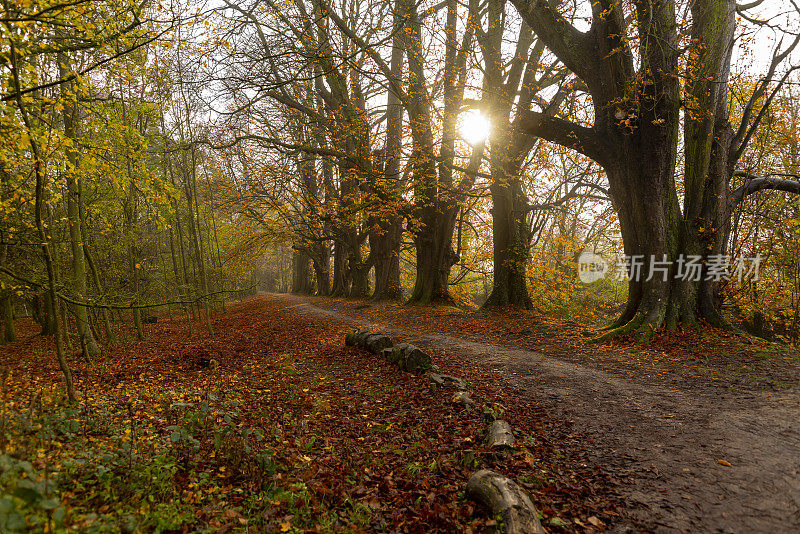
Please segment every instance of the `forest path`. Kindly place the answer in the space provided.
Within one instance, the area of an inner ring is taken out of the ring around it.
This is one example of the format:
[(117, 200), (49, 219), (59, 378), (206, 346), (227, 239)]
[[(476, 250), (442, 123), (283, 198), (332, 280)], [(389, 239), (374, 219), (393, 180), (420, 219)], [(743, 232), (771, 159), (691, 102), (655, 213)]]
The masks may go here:
[(655, 532), (800, 532), (800, 391), (797, 387), (770, 392), (756, 389), (698, 387), (696, 381), (683, 385), (680, 380), (659, 381), (624, 378), (536, 351), (511, 348), (393, 324), (382, 318), (359, 317), (325, 306), (325, 300), (281, 295), (297, 311), (340, 322), (374, 328), (430, 351), (443, 372), (460, 373), (477, 385), (491, 380), (510, 394), (503, 402), (512, 410), (520, 398), (545, 408), (553, 418), (572, 422), (573, 437), (587, 446), (596, 462), (612, 473), (635, 527), (620, 523), (617, 530), (632, 531), (644, 527)]

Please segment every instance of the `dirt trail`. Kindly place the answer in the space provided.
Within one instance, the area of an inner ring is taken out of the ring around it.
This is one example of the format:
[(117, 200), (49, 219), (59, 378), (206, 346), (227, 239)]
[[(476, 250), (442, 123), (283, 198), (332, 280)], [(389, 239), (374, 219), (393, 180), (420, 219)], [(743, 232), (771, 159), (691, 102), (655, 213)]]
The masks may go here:
[[(382, 323), (380, 329), (424, 347), (446, 351), (449, 358), (466, 359), (487, 369), (502, 385), (523, 393), (534, 403), (543, 406), (554, 418), (574, 421), (573, 429), (592, 449), (597, 461), (623, 481), (619, 488), (637, 527), (620, 525), (619, 529), (632, 532), (643, 525), (656, 532), (796, 533), (800, 531), (800, 390), (794, 388), (778, 392), (683, 388), (679, 383), (663, 384), (621, 379), (599, 371), (526, 350), (511, 349), (440, 334), (417, 332)], [(370, 322), (311, 304), (299, 297), (280, 296), (292, 302), (297, 311), (363, 325)], [(731, 463), (730, 467), (720, 464), (718, 460)]]

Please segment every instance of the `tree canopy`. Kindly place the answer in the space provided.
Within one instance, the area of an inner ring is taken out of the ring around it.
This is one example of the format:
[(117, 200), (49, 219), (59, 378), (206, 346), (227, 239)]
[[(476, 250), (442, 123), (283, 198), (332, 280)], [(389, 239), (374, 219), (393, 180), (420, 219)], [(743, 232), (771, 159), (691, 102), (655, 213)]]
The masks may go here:
[[(781, 333), (797, 340), (798, 316), (796, 262), (798, 171), (796, 158), (798, 9), (793, 3), (705, 0), (565, 2), (537, 0), (446, 1), (439, 3), (307, 0), (285, 4), (264, 0), (182, 5), (110, 0), (87, 2), (4, 2), (2, 20), (2, 150), (2, 271), (6, 317), (23, 301), (48, 332), (95, 358), (113, 337), (114, 314), (127, 309), (139, 331), (151, 307), (172, 305), (209, 320), (217, 299), (248, 287), (345, 297), (524, 308), (550, 312), (575, 308), (592, 320), (613, 322), (607, 337), (633, 332), (643, 340), (662, 327), (676, 329), (704, 320), (718, 326), (745, 324), (768, 294), (772, 322)], [(599, 254), (617, 277), (589, 287), (575, 280), (587, 252)], [(735, 258), (756, 257), (765, 262), (761, 280), (735, 275)], [(608, 299), (609, 291), (627, 302), (621, 309)], [(6, 321), (6, 338), (13, 338), (13, 321)], [(688, 278), (686, 265), (698, 266)]]

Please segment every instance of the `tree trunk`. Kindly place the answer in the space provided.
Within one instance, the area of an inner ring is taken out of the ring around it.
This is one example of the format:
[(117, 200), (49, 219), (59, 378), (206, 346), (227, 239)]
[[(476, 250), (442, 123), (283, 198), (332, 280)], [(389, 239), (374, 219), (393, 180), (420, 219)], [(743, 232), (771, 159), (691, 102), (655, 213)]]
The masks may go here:
[[(5, 343), (13, 342), (17, 341), (14, 319), (15, 319), (15, 313), (13, 297), (13, 293), (11, 289), (5, 288), (0, 293), (0, 320), (2, 320), (3, 326), (2, 338), (0, 342)], [(2, 245), (0, 248), (0, 266), (6, 267), (7, 260), (11, 246), (9, 245)], [(5, 240), (3, 234), (0, 234), (0, 239)]]
[(348, 256), (346, 246), (340, 241), (334, 241), (333, 271), (333, 284), (331, 292), (331, 296), (338, 297), (346, 296), (350, 289), (349, 276), (347, 267), (348, 263)]
[(178, 117), (178, 131), (183, 150), (181, 152), (181, 159), (187, 207), (187, 213), (189, 217), (189, 236), (195, 259), (195, 265), (199, 274), (201, 298), (208, 335), (213, 335), (209, 297), (209, 286), (205, 264), (203, 247), (199, 217), (199, 207), (197, 203), (197, 156), (195, 140), (192, 129), (191, 110), (183, 82), (183, 70), (180, 60), (177, 66), (181, 101), (182, 99), (182, 116)]
[[(529, 241), (519, 234), (520, 226), (519, 221), (509, 221), (507, 217), (495, 217), (493, 219), (493, 248), (494, 252), (493, 285), (492, 292), (483, 307), (504, 307), (508, 306), (524, 309), (532, 309), (532, 303), (527, 286), (526, 267), (528, 259)], [(498, 203), (494, 203), (497, 210)]]
[[(172, 204), (174, 215), (173, 219), (175, 227), (175, 239), (178, 244), (178, 255), (176, 259), (175, 254), (175, 249), (173, 241), (172, 229), (170, 227), (170, 244), (173, 257), (173, 263), (175, 270), (175, 279), (178, 285), (178, 293), (182, 301), (188, 300), (187, 289), (190, 285), (190, 278), (187, 266), (188, 262), (183, 240), (183, 233), (181, 219), (178, 202), (172, 199)], [(193, 326), (192, 322), (195, 316), (195, 309), (193, 304), (184, 304), (183, 307), (186, 314), (189, 332), (191, 336), (193, 331)], [(164, 164), (172, 186), (177, 188), (172, 162), (165, 155)], [(165, 129), (163, 115), (161, 116), (161, 124), (162, 132), (166, 131)], [(167, 138), (165, 134), (164, 139), (166, 146)], [(178, 271), (178, 263), (180, 266), (180, 271)]]
[(509, 169), (509, 162), (496, 162), (493, 155), (493, 181), (490, 189), (493, 205), (492, 211), (493, 245), (493, 290), (483, 307), (498, 307), (511, 306), (529, 310), (532, 306), (527, 286), (526, 272), (530, 243), (530, 231), (528, 227), (527, 210), (528, 204), (522, 189), (518, 173), (515, 169)]
[(376, 300), (400, 300), (404, 294), (400, 281), (400, 257), (399, 246), (402, 232), (401, 221), (390, 221), (382, 227), (384, 235), (374, 240), (370, 238), (371, 253), (375, 258), (375, 286), (372, 298)]
[[(64, 134), (73, 144), (67, 148), (67, 158), (69, 165), (66, 170), (67, 196), (67, 216), (69, 228), (72, 274), (72, 287), (77, 297), (82, 300), (87, 300), (87, 278), (85, 257), (83, 248), (85, 236), (83, 236), (80, 213), (81, 200), (78, 170), (79, 160), (77, 133), (77, 116), (76, 95), (73, 94), (76, 88), (73, 81), (61, 85), (61, 99), (63, 106), (62, 118)], [(86, 358), (94, 359), (100, 356), (100, 349), (89, 327), (88, 307), (72, 304), (72, 308), (82, 351)], [(66, 79), (69, 71), (69, 60), (66, 54), (58, 54), (58, 59), (61, 76)]]
[[(98, 272), (91, 253), (89, 249), (88, 240), (84, 238), (83, 246), (83, 250), (89, 271), (91, 273), (95, 288), (100, 295), (103, 291)], [(99, 311), (102, 317), (105, 336), (107, 345), (114, 342), (114, 333), (111, 324), (109, 311), (107, 308), (103, 308)], [(85, 229), (85, 219), (83, 210), (80, 211), (81, 227)]]
[(314, 246), (315, 255), (313, 259), (313, 264), (317, 285), (317, 294), (321, 296), (327, 296), (331, 294), (330, 267), (330, 252), (328, 242), (321, 241)]
[(16, 342), (17, 338), (14, 320), (15, 318), (13, 298), (11, 292), (5, 292), (0, 298), (0, 315), (2, 315), (3, 331), (2, 341), (5, 343)]
[[(318, 288), (321, 294), (325, 296), (331, 296), (337, 291), (336, 286), (336, 258), (333, 259), (335, 272), (331, 273), (331, 265), (332, 247), (336, 245), (331, 240), (327, 239), (318, 243), (321, 266), (319, 276), (322, 276), (322, 285), (318, 284)], [(333, 179), (333, 165), (329, 157), (321, 156), (321, 167), (323, 186), (325, 194), (324, 199), (324, 213), (327, 215), (333, 210), (336, 202), (336, 191)], [(332, 224), (327, 216), (322, 226), (322, 234), (327, 237), (331, 234)], [(326, 146), (326, 138), (324, 134), (320, 132), (317, 136), (319, 146)], [(324, 107), (320, 102), (320, 108)], [(332, 273), (334, 280), (331, 280)]]
[[(719, 309), (718, 281), (709, 275), (708, 265), (712, 256), (724, 254), (727, 246), (730, 214), (728, 207), (730, 177), (733, 170), (731, 155), (733, 132), (729, 122), (727, 88), (734, 35), (736, 4), (730, 0), (701, 0), (692, 5), (694, 21), (689, 70), (692, 74), (687, 81), (684, 127), (685, 173), (683, 211), (679, 208), (674, 191), (674, 165), (668, 162), (676, 159), (671, 138), (662, 138), (647, 132), (658, 115), (641, 118), (639, 125), (640, 150), (637, 154), (629, 153), (625, 159), (639, 158), (644, 163), (640, 171), (643, 176), (659, 176), (658, 181), (649, 183), (645, 192), (642, 181), (632, 180), (634, 173), (628, 168), (618, 177), (618, 168), (609, 173), (610, 182), (616, 177), (617, 186), (612, 181), (612, 195), (619, 213), (627, 255), (644, 254), (645, 260), (643, 279), (649, 276), (648, 260), (653, 256), (658, 260), (665, 258), (672, 264), (666, 283), (654, 276), (653, 280), (631, 281), (627, 309), (616, 325), (624, 324), (622, 331), (637, 331), (639, 337), (646, 340), (654, 329), (662, 325), (669, 329), (690, 325), (701, 319), (718, 326), (727, 324)], [(663, 85), (653, 84), (653, 94), (644, 89), (643, 94), (654, 101), (663, 94), (667, 105), (676, 91), (670, 81)], [(685, 261), (693, 257), (700, 258), (699, 280), (680, 278)]]
[[(732, 0), (701, 0), (692, 6), (696, 31), (692, 38), (698, 45), (690, 56), (691, 67), (697, 71), (686, 87), (695, 106), (687, 106), (685, 131), (686, 189), (684, 208), (684, 253), (700, 255), (706, 260), (711, 256), (723, 255), (728, 247), (731, 213), (728, 203), (730, 196), (730, 181), (736, 162), (732, 153), (735, 134), (729, 120), (728, 85), (735, 31), (736, 2)], [(728, 322), (722, 315), (718, 280), (706, 280), (705, 271), (703, 278), (694, 288), (697, 316), (718, 327), (727, 326)]]
[(453, 302), (449, 289), (449, 276), (451, 268), (458, 260), (455, 252), (452, 247), (452, 243), (457, 215), (457, 208), (451, 208), (444, 213), (440, 212), (438, 207), (426, 207), (428, 212), (422, 219), (430, 221), (416, 234), (415, 243), (417, 253), (416, 278), (413, 292), (409, 302), (420, 304), (436, 303), (449, 304)]
[(35, 224), (47, 275), (47, 289), (52, 305), (52, 316), (55, 321), (55, 327), (56, 357), (64, 378), (68, 400), (73, 405), (76, 400), (72, 376), (63, 348), (59, 325), (57, 321), (58, 309), (58, 296), (56, 288), (55, 273), (50, 247), (51, 235), (46, 231), (42, 215), (44, 204), (46, 170), (35, 134), (22, 97), (17, 52), (12, 41), (9, 50), (10, 64), (14, 88), (16, 92), (16, 102), (29, 137), (29, 144), (33, 158), (33, 170), (35, 177), (35, 197), (34, 216)]
[[(631, 260), (628, 303), (622, 315), (605, 338), (634, 331), (644, 341), (661, 325), (671, 328), (719, 315), (713, 302), (713, 286), (704, 281), (685, 280), (679, 274), (690, 254), (706, 259), (725, 242), (720, 204), (726, 201), (726, 183), (711, 163), (718, 157), (721, 169), (731, 161), (725, 159), (728, 78), (735, 25), (736, 5), (735, 0), (697, 0), (692, 3), (692, 31), (685, 73), (679, 64), (679, 38), (675, 2), (635, 2), (633, 8), (637, 23), (637, 46), (631, 48), (625, 34), (632, 27), (619, 3), (598, 2), (592, 5), (592, 29), (585, 34), (572, 25), (550, 3), (512, 0), (523, 18), (556, 56), (586, 84), (596, 113), (592, 129), (558, 118), (548, 118), (542, 113), (532, 113), (521, 122), (528, 133), (577, 150), (601, 164), (608, 175), (611, 199), (619, 217), (625, 253)], [(683, 124), (685, 157), (683, 207), (681, 212), (675, 183), (679, 128)], [(685, 74), (683, 95), (678, 79)], [(683, 123), (679, 112), (684, 107)]]
[[(370, 233), (370, 251), (374, 258), (375, 274), (375, 286), (373, 300), (401, 300), (403, 293), (400, 278), (400, 248), (402, 237), (402, 220), (398, 213), (402, 201), (398, 189), (401, 176), (400, 167), (402, 144), (402, 124), (404, 112), (400, 97), (390, 85), (387, 90), (387, 114), (385, 146), (382, 155), (381, 166), (385, 180), (383, 200), (387, 205), (387, 212), (378, 223), (378, 231)], [(394, 34), (390, 67), (392, 76), (398, 81), (403, 82), (403, 60), (404, 52), (400, 35)], [(399, 28), (402, 23), (402, 0), (396, 0), (393, 16), (393, 25)]]
[[(196, 259), (196, 263), (200, 278), (200, 289), (203, 296), (201, 300), (203, 304), (204, 312), (208, 334), (213, 335), (209, 297), (208, 296), (209, 290), (200, 225), (199, 214), (199, 210), (197, 198), (197, 183), (196, 174), (197, 170), (196, 151), (193, 141), (190, 150), (191, 158), (189, 162), (191, 166), (185, 178), (188, 211), (190, 216), (190, 228), (193, 246)], [(188, 105), (187, 107), (187, 121), (188, 119)]]
[[(444, 193), (442, 189), (453, 184), (447, 182), (452, 178), (448, 165), (440, 165), (437, 171), (430, 103), (426, 81), (421, 24), (415, 3), (403, 0), (403, 14), (408, 17), (402, 34), (408, 63), (408, 111), (413, 147), (411, 163), (414, 194), (413, 220), (409, 224), (416, 248), (416, 278), (410, 301), (419, 304), (452, 302), (448, 284), (450, 270), (457, 261), (452, 243), (458, 209), (449, 195)], [(448, 120), (442, 136), (443, 140), (442, 147), (445, 153), (449, 148), (449, 140), (454, 137), (451, 128), (455, 123), (452, 116), (457, 110), (451, 109), (450, 104), (456, 100), (451, 93), (453, 68), (447, 61), (445, 87), (447, 94), (444, 117)], [(448, 59), (452, 57), (452, 46), (448, 43), (449, 54)], [(448, 41), (451, 34), (448, 28)]]
[[(132, 284), (133, 300), (134, 304), (140, 304), (140, 270), (141, 266), (138, 261), (138, 253), (136, 245), (137, 210), (135, 192), (135, 187), (129, 164), (128, 171), (130, 176), (129, 189), (125, 204), (125, 229), (127, 244), (127, 249), (128, 269), (130, 280)], [(144, 341), (144, 335), (141, 317), (141, 310), (137, 307), (132, 308), (132, 318), (137, 335), (137, 340)]]
[(57, 332), (56, 317), (52, 298), (50, 292), (46, 291), (43, 296), (35, 301), (35, 304), (40, 312), (40, 324), (42, 328), (40, 334), (43, 336), (49, 336), (53, 335)]
[[(628, 303), (625, 310), (607, 337), (635, 331), (640, 341), (646, 341), (656, 329), (666, 323), (673, 327), (678, 321), (695, 322), (692, 285), (676, 278), (676, 268), (680, 252), (680, 213), (673, 180), (674, 162), (670, 154), (669, 144), (655, 138), (655, 133), (643, 133), (634, 145), (628, 139), (622, 152), (625, 156), (606, 168), (609, 178), (611, 195), (619, 216), (625, 255), (630, 258)], [(629, 152), (631, 148), (643, 151), (635, 156)]]
[[(723, 121), (716, 126), (707, 181), (705, 183), (701, 215), (685, 240), (693, 247), (687, 247), (687, 253), (702, 254), (706, 260), (710, 256), (724, 256), (728, 250), (731, 230), (731, 211), (728, 201), (730, 197), (730, 178), (733, 173), (730, 157), (730, 152), (733, 135), (733, 129), (728, 121), (726, 112)], [(697, 315), (716, 327), (727, 327), (729, 324), (721, 312), (722, 298), (718, 281), (703, 276), (697, 287)]]
[(313, 293), (313, 285), (311, 277), (311, 270), (310, 261), (307, 254), (300, 250), (294, 249), (292, 255), (292, 293), (299, 294), (309, 294)]
[[(348, 269), (351, 274), (351, 282), (350, 291), (347, 296), (351, 298), (362, 299), (366, 298), (370, 295), (369, 280), (369, 276), (370, 266), (362, 260), (362, 256), (358, 247), (351, 247), (351, 250), (348, 260)], [(355, 253), (352, 252), (352, 248), (355, 248)]]

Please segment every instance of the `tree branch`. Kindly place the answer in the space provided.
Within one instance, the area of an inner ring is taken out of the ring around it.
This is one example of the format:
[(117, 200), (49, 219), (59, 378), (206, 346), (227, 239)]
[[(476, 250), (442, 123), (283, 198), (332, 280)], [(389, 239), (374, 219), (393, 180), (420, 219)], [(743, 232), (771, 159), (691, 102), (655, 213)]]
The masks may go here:
[(554, 117), (544, 113), (529, 111), (524, 113), (515, 121), (518, 128), (526, 134), (546, 140), (577, 151), (603, 165), (607, 162), (608, 151), (601, 141), (599, 136), (594, 129), (582, 126), (566, 120)]
[(525, 22), (533, 29), (536, 34), (547, 46), (564, 64), (568, 68), (582, 79), (586, 80), (593, 78), (594, 68), (601, 61), (593, 49), (590, 35), (580, 31), (572, 25), (553, 7), (553, 3), (547, 0), (510, 0)]
[(781, 173), (773, 173), (762, 176), (757, 175), (744, 171), (735, 171), (734, 176), (744, 177), (748, 179), (743, 185), (732, 191), (729, 200), (730, 207), (733, 208), (744, 200), (746, 197), (763, 190), (772, 190), (781, 191), (797, 195), (800, 195), (800, 175)]
[(791, 73), (798, 69), (797, 65), (789, 68), (768, 97), (751, 124), (751, 120), (756, 104), (765, 94), (777, 68), (800, 43), (800, 35), (798, 35), (789, 47), (780, 52), (780, 44), (774, 53), (767, 73), (757, 86), (747, 103), (743, 112), (741, 122), (732, 142), (731, 161), (733, 165), (740, 159), (753, 135), (763, 119), (768, 109), (778, 92), (785, 84)]
[(95, 63), (79, 72), (58, 80), (13, 92), (2, 97), (0, 101), (7, 102), (15, 99), (17, 95), (22, 96), (29, 93), (56, 86), (75, 80), (80, 76), (83, 76), (107, 63), (133, 52), (157, 40), (171, 29), (170, 28), (149, 39), (130, 48), (114, 54), (106, 58)]
[(748, 10), (755, 8), (762, 4), (766, 0), (755, 0), (746, 4), (737, 4), (736, 7), (737, 12), (741, 13)]

